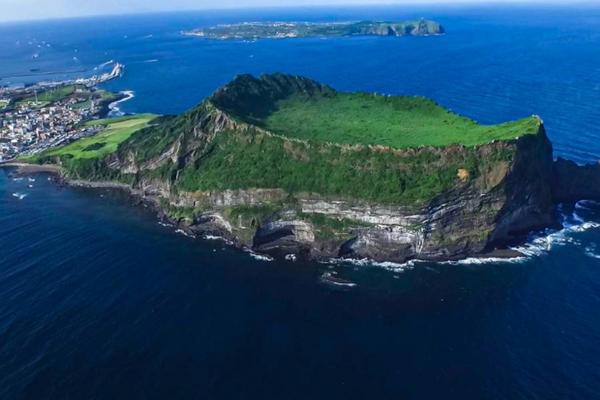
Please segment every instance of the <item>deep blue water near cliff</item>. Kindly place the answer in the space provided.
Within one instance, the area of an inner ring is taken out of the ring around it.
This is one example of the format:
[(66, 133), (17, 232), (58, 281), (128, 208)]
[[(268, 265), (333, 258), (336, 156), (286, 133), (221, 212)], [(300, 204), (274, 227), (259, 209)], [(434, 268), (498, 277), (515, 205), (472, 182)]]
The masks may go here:
[[(600, 398), (600, 206), (586, 202), (563, 210), (569, 229), (535, 239), (526, 249), (535, 255), (520, 262), (443, 264), (424, 264), (392, 270), (377, 266), (339, 265), (332, 268), (359, 285), (345, 292), (319, 284), (319, 275), (332, 266), (258, 260), (213, 241), (203, 242), (187, 238), (157, 223), (151, 211), (130, 205), (124, 197), (114, 193), (61, 188), (38, 174), (33, 182), (0, 170), (0, 398), (438, 398)], [(496, 122), (537, 113), (544, 119), (557, 154), (583, 162), (599, 158), (600, 85), (600, 9), (582, 8), (532, 10), (527, 8), (435, 9), (370, 8), (341, 11), (334, 9), (177, 14), (0, 25), (0, 84), (90, 75), (98, 65), (112, 59), (127, 64), (126, 76), (106, 86), (115, 90), (134, 90), (137, 97), (121, 106), (124, 112), (176, 113), (192, 106), (238, 72), (292, 72), (316, 78), (341, 89), (424, 95), (482, 122)], [(181, 37), (177, 31), (201, 25), (252, 19), (312, 19), (403, 18), (417, 16), (438, 18), (451, 33), (443, 37), (388, 39), (381, 38), (305, 39), (295, 41), (213, 42)]]

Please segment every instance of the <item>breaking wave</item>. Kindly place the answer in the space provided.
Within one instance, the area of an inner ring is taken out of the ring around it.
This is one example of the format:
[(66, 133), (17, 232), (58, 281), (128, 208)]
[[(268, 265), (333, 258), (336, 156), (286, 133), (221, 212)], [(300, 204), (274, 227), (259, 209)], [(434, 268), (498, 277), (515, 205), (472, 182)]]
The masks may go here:
[(120, 93), (126, 96), (125, 97), (121, 99), (111, 103), (108, 106), (109, 110), (110, 110), (108, 114), (109, 117), (116, 117), (123, 116), (124, 114), (118, 105), (122, 103), (130, 100), (134, 98), (136, 94), (132, 91), (124, 91)]
[(222, 236), (210, 235), (206, 235), (202, 237), (207, 240), (223, 240), (224, 238), (220, 237)]
[(568, 244), (581, 244), (572, 234), (588, 231), (588, 230), (600, 228), (600, 223), (591, 221), (586, 221), (584, 217), (577, 213), (577, 210), (585, 210), (594, 211), (588, 206), (598, 205), (598, 203), (589, 201), (580, 201), (575, 204), (575, 210), (570, 214), (566, 214), (562, 212), (562, 207), (560, 207), (562, 229), (558, 230), (547, 229), (543, 233), (532, 235), (528, 241), (522, 246), (513, 247), (513, 249), (529, 257), (534, 257), (544, 255), (548, 253), (557, 246), (562, 246)]
[(262, 254), (257, 253), (249, 249), (244, 249), (244, 251), (248, 253), (251, 257), (257, 260), (266, 262), (270, 262), (274, 261), (274, 258), (270, 256)]
[(595, 244), (591, 244), (585, 248), (585, 255), (592, 258), (599, 259), (600, 259), (600, 255)]
[(102, 68), (106, 66), (110, 65), (114, 63), (114, 60), (110, 59), (112, 60), (110, 60), (98, 65), (98, 68)]
[[(395, 272), (399, 272), (414, 268), (418, 263), (432, 263), (440, 265), (479, 265), (513, 263), (522, 263), (533, 257), (537, 257), (547, 254), (555, 247), (570, 244), (581, 244), (572, 234), (600, 228), (600, 223), (587, 220), (576, 211), (598, 211), (600, 203), (593, 201), (584, 200), (575, 203), (575, 210), (571, 213), (564, 213), (562, 207), (558, 207), (561, 217), (562, 230), (548, 229), (531, 235), (524, 244), (509, 248), (521, 254), (513, 257), (471, 257), (459, 260), (441, 261), (433, 261), (411, 260), (405, 263), (379, 262), (368, 259), (357, 259), (333, 258), (324, 263), (336, 265), (349, 264), (357, 266), (371, 266), (380, 267)], [(587, 256), (600, 259), (600, 253), (596, 252), (596, 246), (588, 246), (585, 250)]]
[(401, 272), (408, 269), (412, 269), (416, 263), (422, 262), (424, 261), (415, 260), (411, 260), (404, 263), (386, 262), (379, 262), (365, 258), (361, 259), (341, 258), (333, 258), (323, 263), (330, 264), (339, 265), (348, 264), (356, 266), (365, 267), (371, 266), (378, 267), (388, 270), (396, 272)]
[(175, 233), (178, 233), (187, 237), (194, 238), (195, 238), (195, 235), (192, 234), (185, 231), (181, 229), (177, 229), (176, 231), (175, 229)]
[(514, 263), (521, 263), (527, 260), (529, 258), (524, 255), (522, 256), (508, 257), (504, 258), (500, 257), (469, 257), (464, 259), (458, 260), (447, 261), (437, 262), (437, 264), (446, 265), (484, 265), (491, 264)]
[(232, 245), (235, 243), (234, 242), (224, 237), (216, 235), (212, 235), (208, 234), (207, 235), (203, 235), (202, 238), (206, 240), (221, 241), (228, 245)]

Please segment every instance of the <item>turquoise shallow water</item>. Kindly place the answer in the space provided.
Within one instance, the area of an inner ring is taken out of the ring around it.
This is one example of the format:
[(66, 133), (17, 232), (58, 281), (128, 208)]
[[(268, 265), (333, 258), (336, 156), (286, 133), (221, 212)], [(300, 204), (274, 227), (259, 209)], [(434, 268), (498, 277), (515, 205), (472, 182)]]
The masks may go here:
[[(7, 171), (0, 172), (0, 398), (432, 398), (563, 399), (600, 398), (600, 318), (597, 311), (600, 300), (600, 206), (587, 202), (561, 209), (569, 229), (533, 238), (526, 247), (531, 257), (513, 262), (410, 265), (406, 267), (310, 264), (259, 260), (214, 241), (204, 242), (187, 238), (157, 223), (152, 213), (113, 193), (60, 188), (41, 175), (18, 180)], [(112, 59), (126, 64), (126, 76), (106, 85), (113, 90), (134, 90), (136, 97), (120, 106), (126, 112), (176, 113), (191, 107), (237, 73), (291, 72), (319, 79), (339, 89), (422, 95), (487, 124), (540, 113), (558, 154), (579, 161), (594, 161), (600, 154), (598, 135), (600, 9), (487, 8), (475, 9), (407, 9), (397, 8), (293, 10), (279, 11), (175, 14), (0, 25), (0, 83), (15, 83), (92, 74), (97, 66)], [(312, 19), (400, 18), (423, 16), (439, 19), (450, 33), (444, 37), (389, 39), (381, 38), (305, 39), (295, 41), (213, 42), (179, 36), (179, 30), (206, 24), (253, 19)], [(359, 286), (342, 292), (320, 284), (318, 276), (330, 267)]]

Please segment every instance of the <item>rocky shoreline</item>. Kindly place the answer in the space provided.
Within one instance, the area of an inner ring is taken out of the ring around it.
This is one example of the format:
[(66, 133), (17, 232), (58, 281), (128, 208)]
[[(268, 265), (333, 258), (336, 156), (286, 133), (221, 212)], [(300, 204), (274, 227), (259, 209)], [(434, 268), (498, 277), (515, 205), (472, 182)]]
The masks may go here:
[[(92, 181), (69, 179), (64, 174), (64, 170), (61, 166), (48, 164), (40, 165), (16, 162), (7, 162), (0, 164), (0, 168), (14, 168), (17, 176), (25, 176), (38, 173), (48, 173), (54, 175), (56, 184), (77, 188), (96, 190), (101, 189), (115, 190), (125, 193), (131, 200), (133, 206), (145, 205), (156, 213), (158, 222), (167, 223), (191, 237), (207, 240), (220, 239), (228, 245), (241, 250), (251, 251), (257, 254), (284, 259), (288, 259), (319, 262), (356, 261), (356, 258), (339, 256), (335, 253), (326, 252), (314, 253), (303, 251), (280, 244), (279, 246), (271, 246), (267, 251), (232, 234), (232, 232), (224, 227), (224, 221), (218, 221), (218, 215), (208, 215), (192, 223), (169, 216), (161, 206), (160, 197), (145, 192), (123, 183), (107, 181)], [(495, 249), (477, 254), (469, 255), (469, 258), (482, 259), (512, 259), (526, 256), (515, 249), (505, 248), (503, 249)], [(458, 261), (466, 257), (449, 257), (434, 259), (411, 259), (417, 261), (428, 261), (435, 262)], [(388, 260), (380, 259), (360, 258), (359, 260), (367, 262), (398, 262), (401, 260)]]
[[(548, 228), (560, 228), (556, 204), (584, 199), (600, 200), (600, 166), (580, 166), (564, 160), (553, 161), (553, 149), (541, 119), (533, 116), (509, 125), (513, 129), (502, 136), (485, 137), (468, 145), (454, 142), (404, 147), (388, 147), (381, 145), (311, 141), (269, 131), (254, 119), (254, 115), (267, 115), (279, 102), (302, 96), (317, 100), (338, 98), (335, 90), (307, 78), (278, 74), (256, 77), (243, 75), (221, 88), (197, 107), (182, 115), (166, 119), (121, 143), (116, 151), (97, 159), (48, 157), (40, 161), (54, 166), (32, 167), (14, 164), (23, 173), (29, 168), (55, 171), (67, 184), (78, 187), (126, 190), (139, 201), (156, 209), (160, 219), (171, 222), (184, 232), (202, 237), (220, 237), (235, 246), (275, 257), (314, 260), (347, 259), (402, 263), (414, 260), (433, 261), (452, 261), (470, 258), (509, 258), (523, 256), (510, 248), (524, 241), (528, 234)], [(433, 103), (418, 99), (394, 98), (399, 108), (410, 104), (412, 115), (416, 109), (435, 109), (444, 116), (445, 111)], [(58, 168), (56, 164), (65, 166), (64, 173)], [(457, 116), (453, 116), (459, 124), (464, 122)], [(360, 96), (353, 101), (366, 101)]]
[[(107, 181), (93, 181), (70, 179), (66, 177), (61, 166), (48, 164), (38, 165), (16, 162), (6, 162), (0, 164), (0, 168), (14, 168), (17, 175), (22, 176), (39, 173), (49, 173), (55, 176), (57, 184), (78, 188), (96, 190), (100, 189), (117, 190), (122, 192), (129, 196), (134, 206), (144, 205), (156, 213), (157, 221), (171, 225), (176, 229), (180, 230), (188, 236), (205, 240), (220, 239), (228, 245), (240, 250), (251, 251), (257, 254), (276, 258), (320, 262), (358, 261), (377, 263), (387, 262), (403, 264), (408, 261), (451, 262), (467, 259), (504, 259), (508, 260), (526, 257), (526, 255), (508, 246), (524, 244), (525, 239), (512, 241), (504, 246), (477, 253), (458, 256), (422, 258), (417, 257), (404, 260), (389, 260), (384, 258), (370, 257), (355, 258), (342, 255), (329, 251), (323, 251), (327, 244), (321, 243), (319, 252), (313, 252), (298, 248), (293, 244), (280, 243), (272, 244), (266, 248), (261, 248), (261, 243), (255, 235), (250, 242), (232, 234), (231, 230), (226, 228), (227, 222), (221, 219), (218, 214), (208, 214), (191, 223), (181, 219), (171, 217), (163, 208), (159, 196), (123, 183)], [(565, 174), (565, 167), (572, 177), (575, 166), (580, 169), (589, 179), (590, 170), (593, 170), (595, 179), (600, 179), (600, 165), (577, 166), (573, 163), (560, 159), (553, 164), (557, 170), (555, 174)], [(560, 225), (555, 224), (551, 227), (559, 229)]]

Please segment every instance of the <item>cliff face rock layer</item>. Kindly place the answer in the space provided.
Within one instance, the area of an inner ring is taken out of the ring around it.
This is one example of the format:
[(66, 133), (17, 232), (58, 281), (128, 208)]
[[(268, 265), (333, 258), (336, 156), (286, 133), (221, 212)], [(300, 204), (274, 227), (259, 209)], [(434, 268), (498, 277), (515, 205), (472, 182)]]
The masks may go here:
[[(554, 224), (552, 183), (553, 175), (552, 148), (538, 117), (488, 128), (444, 110), (428, 100), (419, 98), (394, 98), (364, 94), (343, 94), (309, 79), (285, 75), (270, 75), (259, 78), (243, 75), (222, 88), (195, 109), (137, 133), (121, 144), (116, 152), (83, 168), (72, 166), (68, 173), (72, 178), (121, 181), (156, 201), (166, 214), (202, 234), (220, 235), (261, 252), (280, 255), (295, 254), (311, 258), (348, 257), (402, 262), (411, 259), (452, 259), (481, 254), (513, 240), (524, 233)], [(369, 114), (390, 110), (375, 119), (389, 121), (389, 126), (378, 126), (360, 116), (366, 106)], [(311, 112), (315, 107), (341, 120), (315, 122)], [(415, 146), (411, 140), (422, 140), (425, 145)], [(462, 131), (468, 144), (461, 144)]]

